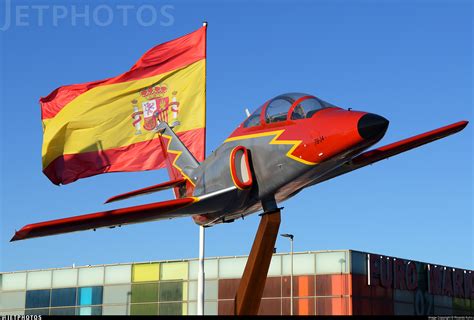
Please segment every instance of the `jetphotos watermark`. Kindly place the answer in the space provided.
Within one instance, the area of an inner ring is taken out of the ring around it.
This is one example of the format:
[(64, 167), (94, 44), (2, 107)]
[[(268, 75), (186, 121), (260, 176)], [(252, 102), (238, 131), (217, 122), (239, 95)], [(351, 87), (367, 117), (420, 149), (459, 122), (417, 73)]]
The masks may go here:
[(117, 4), (113, 5), (96, 3), (98, 4), (72, 4), (68, 5), (62, 4), (41, 4), (37, 2), (34, 4), (18, 4), (11, 0), (0, 0), (1, 4), (0, 11), (0, 31), (6, 31), (12, 28), (41, 27), (81, 26), (86, 27), (96, 26), (99, 27), (106, 27), (112, 25), (128, 26), (133, 24), (145, 27), (159, 26), (168, 27), (174, 25), (174, 6), (167, 4)]

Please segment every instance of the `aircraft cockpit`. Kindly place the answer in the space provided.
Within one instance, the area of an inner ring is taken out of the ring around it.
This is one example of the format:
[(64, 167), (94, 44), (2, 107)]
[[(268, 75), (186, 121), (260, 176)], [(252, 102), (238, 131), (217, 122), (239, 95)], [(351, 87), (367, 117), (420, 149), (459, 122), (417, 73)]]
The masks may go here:
[(286, 93), (269, 100), (248, 117), (243, 123), (243, 127), (246, 128), (258, 126), (264, 123), (272, 123), (290, 120), (297, 120), (310, 118), (320, 110), (325, 108), (336, 107), (316, 97), (302, 93)]

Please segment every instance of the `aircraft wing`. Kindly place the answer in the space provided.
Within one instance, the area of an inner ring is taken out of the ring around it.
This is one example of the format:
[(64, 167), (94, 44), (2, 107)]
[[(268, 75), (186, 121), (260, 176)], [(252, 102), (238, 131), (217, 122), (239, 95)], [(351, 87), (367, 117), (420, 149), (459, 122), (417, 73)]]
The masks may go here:
[(26, 225), (18, 231), (16, 231), (11, 241), (22, 240), (32, 238), (86, 230), (107, 227), (113, 227), (128, 224), (190, 216), (209, 213), (218, 210), (222, 204), (232, 200), (232, 192), (237, 187), (232, 187), (197, 197), (190, 197), (130, 207), (111, 210), (76, 216)]
[(448, 136), (463, 130), (467, 125), (469, 121), (461, 121), (456, 123), (449, 125), (421, 134), (381, 147), (362, 153), (340, 167), (321, 177), (310, 185), (314, 185), (333, 178), (361, 168), (387, 158), (423, 145)]

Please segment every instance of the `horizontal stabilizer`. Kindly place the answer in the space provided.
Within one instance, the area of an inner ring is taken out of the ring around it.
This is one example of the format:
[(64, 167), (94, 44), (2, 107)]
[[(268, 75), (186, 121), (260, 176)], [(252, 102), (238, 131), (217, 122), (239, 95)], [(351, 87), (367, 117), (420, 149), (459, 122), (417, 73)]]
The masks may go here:
[(366, 166), (390, 157), (423, 145), (448, 136), (463, 130), (469, 122), (467, 121), (462, 121), (449, 125), (421, 134), (381, 147), (362, 153), (340, 167), (323, 176), (311, 184), (312, 185), (320, 183), (338, 176)]
[(105, 203), (110, 203), (115, 201), (124, 200), (132, 197), (149, 194), (151, 193), (160, 191), (177, 187), (185, 183), (186, 180), (184, 178), (169, 181), (159, 184), (140, 189), (121, 194), (112, 197), (105, 201)]

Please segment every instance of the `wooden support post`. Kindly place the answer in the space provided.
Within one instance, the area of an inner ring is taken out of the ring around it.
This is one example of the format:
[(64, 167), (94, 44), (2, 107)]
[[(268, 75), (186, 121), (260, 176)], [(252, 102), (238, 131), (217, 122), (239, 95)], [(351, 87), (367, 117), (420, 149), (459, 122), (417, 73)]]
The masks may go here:
[(235, 315), (257, 315), (263, 293), (268, 271), (270, 264), (281, 220), (280, 209), (263, 214), (244, 271), (235, 299), (234, 309)]

